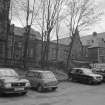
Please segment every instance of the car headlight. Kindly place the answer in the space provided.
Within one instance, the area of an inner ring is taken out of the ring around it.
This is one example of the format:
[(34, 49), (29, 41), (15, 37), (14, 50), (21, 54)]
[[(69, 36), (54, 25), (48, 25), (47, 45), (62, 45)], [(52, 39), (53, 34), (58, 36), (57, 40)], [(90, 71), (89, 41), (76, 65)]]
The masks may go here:
[(97, 76), (93, 78), (96, 80), (102, 80), (104, 78), (101, 76)]
[(28, 81), (26, 84), (26, 87), (30, 87), (30, 83)]
[(4, 87), (6, 88), (10, 88), (11, 87), (11, 83), (5, 83)]

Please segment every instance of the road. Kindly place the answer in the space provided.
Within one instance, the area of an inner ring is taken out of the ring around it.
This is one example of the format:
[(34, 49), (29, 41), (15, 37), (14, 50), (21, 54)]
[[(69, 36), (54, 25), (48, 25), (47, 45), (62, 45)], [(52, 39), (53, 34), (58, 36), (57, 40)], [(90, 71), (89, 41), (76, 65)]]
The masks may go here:
[(23, 96), (19, 96), (15, 95), (16, 96), (10, 96), (0, 97), (0, 105), (105, 105), (105, 83), (98, 85), (92, 85), (92, 86), (84, 84), (68, 82), (63, 82), (59, 84), (59, 88), (55, 92), (39, 93), (33, 90), (30, 90), (27, 95)]

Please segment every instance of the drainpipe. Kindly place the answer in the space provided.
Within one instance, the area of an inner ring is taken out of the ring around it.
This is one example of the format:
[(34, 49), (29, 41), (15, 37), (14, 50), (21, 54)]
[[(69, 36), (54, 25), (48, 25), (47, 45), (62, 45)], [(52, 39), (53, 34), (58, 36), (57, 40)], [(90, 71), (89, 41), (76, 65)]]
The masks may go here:
[(100, 61), (99, 50), (99, 46), (98, 49), (98, 64)]

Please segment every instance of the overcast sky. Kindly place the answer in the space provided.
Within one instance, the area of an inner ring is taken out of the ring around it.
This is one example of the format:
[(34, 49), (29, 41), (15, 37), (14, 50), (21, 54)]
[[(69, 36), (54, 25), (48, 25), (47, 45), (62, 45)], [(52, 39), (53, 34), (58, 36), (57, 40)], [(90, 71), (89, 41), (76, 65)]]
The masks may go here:
[[(93, 31), (104, 32), (105, 32), (105, 16), (103, 16), (102, 21), (100, 24), (94, 25), (93, 30)], [(95, 0), (98, 5), (100, 9), (101, 10), (105, 11), (105, 0)]]
[[(99, 23), (92, 26), (91, 30), (90, 30), (86, 32), (81, 33), (81, 36), (92, 34), (92, 32), (96, 31), (97, 33), (104, 32), (105, 32), (105, 16), (103, 16), (102, 21)], [(95, 0), (95, 2), (98, 6), (100, 10), (104, 10), (105, 12), (105, 0)], [(67, 37), (66, 32), (67, 34), (67, 29), (65, 27), (67, 26), (61, 25), (61, 30), (63, 31), (60, 32), (61, 36), (65, 37), (66, 35)], [(20, 26), (19, 22), (17, 22), (16, 20), (12, 23), (15, 23), (16, 26)], [(38, 30), (37, 27), (36, 30)]]

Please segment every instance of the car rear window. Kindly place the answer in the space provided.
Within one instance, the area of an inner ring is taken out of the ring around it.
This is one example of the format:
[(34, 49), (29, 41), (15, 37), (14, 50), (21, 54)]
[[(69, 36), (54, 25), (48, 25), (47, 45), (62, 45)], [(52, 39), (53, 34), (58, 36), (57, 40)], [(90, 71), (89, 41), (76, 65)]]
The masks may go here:
[(42, 74), (43, 78), (47, 79), (54, 78), (55, 78), (55, 75), (51, 72), (43, 72)]

